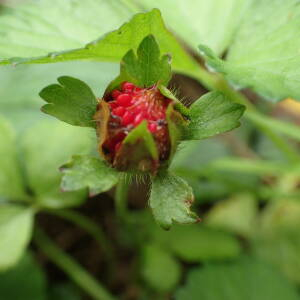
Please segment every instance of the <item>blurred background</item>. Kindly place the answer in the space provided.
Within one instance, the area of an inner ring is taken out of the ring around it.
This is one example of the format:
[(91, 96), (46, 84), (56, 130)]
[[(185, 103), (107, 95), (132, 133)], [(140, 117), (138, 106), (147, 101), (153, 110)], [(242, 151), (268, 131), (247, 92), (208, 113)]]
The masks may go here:
[[(117, 299), (242, 300), (286, 300), (299, 299), (300, 269), (300, 193), (299, 168), (292, 172), (288, 171), (286, 158), (274, 143), (247, 118), (243, 118), (241, 126), (233, 131), (213, 138), (181, 144), (171, 168), (192, 186), (195, 196), (194, 209), (203, 221), (195, 225), (176, 225), (169, 231), (165, 231), (156, 225), (147, 206), (149, 182), (133, 182), (130, 188), (127, 208), (120, 208), (115, 200), (115, 190), (90, 198), (85, 192), (62, 193), (59, 187), (61, 176), (58, 168), (74, 154), (96, 151), (96, 138), (93, 130), (70, 126), (42, 113), (39, 108), (44, 104), (38, 95), (41, 89), (63, 75), (73, 76), (86, 82), (100, 98), (107, 86), (119, 73), (118, 63), (98, 62), (65, 62), (52, 64), (0, 66), (0, 204), (31, 203), (41, 209), (28, 230), (28, 248), (18, 237), (18, 233), (25, 229), (24, 214), (9, 224), (9, 214), (0, 213), (0, 250), (0, 294), (0, 300), (52, 300), (109, 299), (87, 293), (78, 282), (86, 278), (78, 269), (77, 277), (51, 255), (58, 247), (99, 282)], [(173, 10), (168, 2), (138, 1), (109, 1), (99, 0), (83, 2), (73, 1), (31, 1), (32, 5), (46, 5), (32, 11), (19, 1), (1, 1), (10, 8), (0, 8), (0, 58), (21, 56), (24, 46), (15, 31), (19, 30), (32, 46), (32, 56), (39, 56), (52, 51), (77, 48), (117, 28), (133, 15), (133, 10), (142, 11), (155, 7), (160, 8), (167, 25), (190, 54), (203, 66), (195, 48), (202, 39), (225, 55), (230, 40), (216, 24), (206, 24), (195, 15), (190, 17), (191, 5), (210, 11), (205, 1), (183, 1)], [(266, 101), (248, 88), (241, 91), (264, 115), (300, 125), (300, 104), (291, 98), (277, 104)], [(180, 74), (174, 74), (170, 86), (178, 92), (180, 98), (188, 106), (208, 91), (199, 81)], [(48, 252), (38, 242), (30, 241), (32, 227), (41, 228), (50, 241)], [(220, 0), (214, 8), (218, 8), (217, 14), (226, 15), (230, 20), (235, 1)], [(58, 36), (38, 42), (39, 34), (31, 35), (29, 28), (33, 23), (38, 33), (62, 31), (68, 38)], [(77, 20), (87, 24), (78, 35), (67, 28)], [(4, 248), (12, 241), (24, 245), (20, 255), (14, 247)], [(70, 5), (78, 5), (73, 14), (65, 14)], [(10, 41), (20, 41), (21, 47), (9, 48)], [(299, 143), (288, 139), (291, 145), (299, 152)], [(221, 30), (217, 35), (212, 33), (215, 27)], [(48, 23), (55, 16), (59, 22)], [(54, 242), (56, 249), (50, 248)]]

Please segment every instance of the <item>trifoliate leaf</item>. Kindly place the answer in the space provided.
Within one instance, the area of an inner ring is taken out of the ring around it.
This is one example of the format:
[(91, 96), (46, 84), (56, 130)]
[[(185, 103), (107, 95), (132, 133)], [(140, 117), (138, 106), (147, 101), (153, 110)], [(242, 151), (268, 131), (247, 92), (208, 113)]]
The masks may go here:
[(15, 200), (19, 200), (25, 197), (25, 192), (22, 180), (21, 171), (18, 164), (16, 153), (16, 148), (17, 144), (14, 138), (14, 134), (13, 130), (10, 125), (5, 119), (1, 117), (0, 120), (0, 177), (0, 197)]
[[(207, 47), (201, 46), (200, 50), (208, 65), (217, 71), (225, 74), (228, 80), (232, 82), (235, 86), (244, 87), (249, 87), (268, 99), (275, 101), (281, 100), (289, 97), (300, 100), (299, 82), (300, 60), (299, 54), (300, 42), (299, 36), (300, 16), (300, 8), (298, 0), (269, 0), (265, 1), (255, 0), (246, 14), (236, 36), (233, 44), (229, 50), (226, 61), (221, 60), (215, 55)], [(199, 43), (204, 44), (200, 40)]]
[(148, 87), (152, 86), (158, 82), (167, 85), (171, 77), (171, 72), (170, 57), (166, 55), (161, 56), (159, 47), (153, 35), (149, 35), (143, 39), (137, 50), (137, 53), (135, 54), (134, 50), (130, 50), (123, 58), (121, 62), (121, 66), (120, 75), (117, 79), (112, 82), (111, 88), (114, 88), (124, 81), (128, 81), (133, 83), (140, 87)]
[(72, 77), (64, 76), (57, 79), (60, 84), (54, 84), (45, 88), (40, 92), (40, 96), (48, 103), (42, 107), (42, 111), (72, 125), (87, 127), (95, 127), (95, 123), (93, 117), (96, 111), (97, 100), (89, 86), (80, 80)]
[(149, 202), (155, 219), (159, 225), (165, 229), (169, 229), (174, 222), (184, 224), (197, 222), (199, 220), (195, 213), (190, 211), (190, 207), (194, 200), (194, 198), (192, 190), (184, 180), (176, 176), (166, 172), (162, 172), (153, 178), (152, 183), (150, 198)]
[(46, 292), (46, 277), (41, 267), (35, 260), (31, 253), (26, 253), (15, 267), (7, 271), (0, 274), (0, 299), (11, 300), (44, 300), (48, 299)]
[(86, 155), (74, 155), (71, 161), (60, 168), (64, 174), (62, 180), (61, 186), (64, 191), (71, 191), (83, 189), (88, 188), (91, 196), (104, 192), (108, 190), (114, 186), (118, 181), (118, 173), (113, 169), (107, 166), (106, 163), (98, 158)]
[(239, 121), (245, 109), (244, 105), (233, 103), (223, 94), (219, 92), (210, 92), (201, 97), (200, 99), (193, 103), (190, 109), (190, 122), (188, 127), (186, 131), (185, 139), (195, 140), (209, 137), (232, 130), (240, 125)]
[(149, 244), (143, 247), (141, 251), (142, 256), (141, 263), (141, 271), (143, 278), (150, 287), (159, 292), (167, 292), (174, 288), (180, 279), (180, 275), (181, 271), (179, 262), (173, 257), (171, 253), (156, 245)]
[(33, 222), (33, 212), (31, 209), (16, 205), (0, 204), (0, 237), (1, 235), (0, 244), (0, 270), (5, 270), (15, 265), (22, 256), (25, 249), (31, 237)]
[(187, 283), (176, 292), (176, 300), (231, 300), (235, 299), (252, 300), (265, 300), (269, 299), (276, 300), (299, 300), (297, 288), (291, 283), (276, 269), (260, 261), (250, 258), (245, 257), (231, 263), (227, 262), (223, 262), (218, 264), (208, 264), (203, 267), (192, 270), (188, 275)]
[(184, 41), (195, 50), (200, 42), (206, 44), (214, 50), (219, 56), (229, 45), (246, 8), (250, 1), (246, 0), (187, 0), (183, 1), (179, 0), (161, 0), (153, 2), (153, 0), (133, 0), (139, 5), (146, 9), (150, 9), (155, 7), (161, 10), (164, 19), (169, 27)]
[[(38, 5), (34, 2), (9, 11), (9, 15), (0, 16), (0, 32), (4, 34), (3, 45), (0, 44), (0, 54), (5, 58), (15, 56), (14, 58), (1, 60), (0, 64), (37, 63), (51, 63), (72, 60), (86, 60), (119, 62), (130, 49), (137, 49), (142, 40), (150, 34), (154, 35), (160, 46), (162, 53), (171, 53), (173, 60), (173, 65), (178, 71), (197, 70), (197, 63), (186, 53), (178, 42), (166, 28), (161, 17), (159, 10), (155, 9), (147, 13), (139, 13), (117, 30), (104, 35), (108, 31), (114, 29), (117, 22), (122, 22), (126, 17), (127, 11), (121, 3), (117, 3), (117, 9), (112, 8), (113, 4), (107, 1), (89, 0), (83, 2), (79, 0), (72, 1), (68, 0), (66, 4), (59, 1), (42, 0)], [(33, 38), (24, 34), (24, 29), (34, 34)], [(55, 36), (54, 40), (49, 43), (49, 36)], [(94, 40), (84, 47), (84, 43)], [(46, 55), (50, 51), (60, 51)], [(60, 24), (58, 31), (56, 25)], [(117, 20), (120, 13), (121, 18)], [(45, 36), (48, 37), (45, 43)], [(17, 28), (16, 23), (20, 24)]]

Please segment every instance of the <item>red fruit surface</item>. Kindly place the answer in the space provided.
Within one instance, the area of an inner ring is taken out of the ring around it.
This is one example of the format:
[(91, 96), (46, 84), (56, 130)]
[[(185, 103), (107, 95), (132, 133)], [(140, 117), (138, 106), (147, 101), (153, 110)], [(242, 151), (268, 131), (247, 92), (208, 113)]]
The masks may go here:
[(166, 120), (166, 110), (168, 106), (172, 101), (161, 94), (157, 86), (155, 86), (148, 88), (143, 88), (136, 86), (132, 83), (128, 82), (123, 82), (120, 87), (120, 89), (113, 90), (106, 98), (108, 102), (110, 113), (108, 123), (108, 132), (107, 137), (103, 144), (104, 152), (109, 154), (113, 162), (116, 153), (122, 148), (122, 143), (128, 133), (140, 124), (145, 120), (147, 121), (147, 128), (154, 138), (159, 152), (159, 160), (162, 161), (168, 159), (170, 150), (170, 143), (168, 130), (168, 126)]

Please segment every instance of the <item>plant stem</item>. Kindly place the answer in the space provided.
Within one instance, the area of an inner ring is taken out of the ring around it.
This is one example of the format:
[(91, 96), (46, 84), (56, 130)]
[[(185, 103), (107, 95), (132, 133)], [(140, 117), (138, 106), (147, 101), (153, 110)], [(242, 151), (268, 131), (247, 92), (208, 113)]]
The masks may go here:
[[(253, 122), (259, 130), (263, 132), (278, 148), (285, 156), (289, 162), (294, 163), (298, 163), (300, 160), (300, 156), (298, 152), (294, 148), (294, 147), (283, 138), (279, 135), (273, 130), (274, 120), (266, 116), (259, 112), (253, 104), (242, 94), (230, 87), (228, 83), (219, 75), (215, 75), (205, 70), (199, 66), (199, 68), (186, 73), (197, 80), (202, 84), (209, 90), (219, 90), (223, 92), (230, 99), (235, 102), (245, 105), (247, 109), (245, 113), (245, 117), (249, 120)], [(292, 135), (295, 137), (295, 131), (286, 130), (287, 124), (283, 122), (276, 120), (277, 127), (276, 128), (280, 127), (279, 124), (283, 123), (281, 133)], [(292, 126), (294, 129), (296, 128)]]
[(129, 179), (124, 178), (126, 177), (121, 177), (117, 185), (115, 195), (115, 199), (116, 213), (118, 217), (122, 220), (126, 220), (128, 215), (127, 212), (128, 191), (129, 189), (130, 184)]
[(115, 262), (114, 249), (110, 242), (106, 237), (104, 233), (100, 227), (94, 222), (90, 219), (79, 213), (75, 211), (71, 210), (63, 209), (65, 210), (47, 210), (47, 212), (53, 215), (60, 217), (69, 221), (73, 223), (84, 230), (89, 234), (97, 241), (99, 245), (103, 250), (106, 257), (109, 261), (110, 265), (114, 265)]
[(49, 237), (40, 229), (36, 229), (34, 235), (34, 241), (39, 248), (59, 267), (79, 286), (88, 294), (94, 299), (99, 300), (114, 300), (115, 298), (96, 280), (74, 260), (68, 255), (53, 243)]

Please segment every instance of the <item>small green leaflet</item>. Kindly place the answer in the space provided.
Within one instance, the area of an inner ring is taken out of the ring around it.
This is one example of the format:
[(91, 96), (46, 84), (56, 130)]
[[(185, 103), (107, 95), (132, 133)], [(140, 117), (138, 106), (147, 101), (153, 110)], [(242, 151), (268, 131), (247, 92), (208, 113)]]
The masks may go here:
[(32, 229), (34, 212), (29, 208), (24, 207), (16, 205), (0, 204), (0, 237), (1, 235), (0, 244), (0, 270), (5, 270), (15, 265), (21, 257), (31, 238)]
[(199, 219), (196, 214), (190, 211), (190, 207), (194, 199), (192, 190), (184, 180), (176, 176), (166, 172), (161, 172), (152, 179), (152, 185), (149, 203), (153, 213), (154, 217), (158, 224), (165, 229), (169, 229), (174, 222), (185, 224), (194, 223), (198, 221)]
[(57, 79), (60, 84), (53, 84), (45, 88), (40, 92), (40, 96), (48, 103), (42, 107), (42, 111), (55, 117), (65, 122), (75, 126), (94, 127), (95, 123), (92, 116), (96, 113), (97, 100), (89, 86), (80, 80), (72, 77), (64, 76)]
[(201, 45), (199, 50), (209, 66), (216, 71), (225, 74), (226, 78), (236, 86), (243, 88), (249, 87), (266, 98), (274, 101), (278, 101), (288, 97), (300, 100), (299, 80), (300, 64), (300, 58), (299, 54), (300, 44), (299, 34), (300, 18), (300, 8), (298, 0), (268, 0), (264, 1), (258, 0), (254, 0), (243, 19), (232, 45), (229, 49), (226, 62), (219, 58), (208, 47)]
[(60, 168), (64, 174), (62, 181), (61, 186), (64, 191), (72, 191), (81, 189), (88, 188), (90, 196), (92, 196), (106, 191), (113, 187), (118, 181), (118, 173), (113, 169), (107, 166), (103, 161), (98, 158), (86, 155), (74, 155), (71, 161)]
[(190, 122), (188, 127), (186, 131), (185, 139), (190, 140), (202, 139), (206, 138), (222, 133), (232, 130), (240, 125), (239, 120), (244, 112), (245, 108), (243, 105), (232, 103), (225, 95), (220, 92), (211, 92), (204, 95), (191, 106), (190, 111)]
[(134, 50), (129, 50), (123, 58), (121, 62), (121, 66), (120, 75), (112, 84), (112, 88), (124, 81), (132, 82), (137, 85), (141, 87), (148, 87), (152, 86), (158, 82), (162, 84), (167, 85), (171, 77), (171, 71), (170, 58), (167, 54), (160, 57), (160, 51), (159, 46), (156, 41), (153, 35), (147, 35), (142, 41), (139, 46), (137, 50), (137, 54), (135, 54)]

